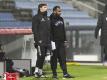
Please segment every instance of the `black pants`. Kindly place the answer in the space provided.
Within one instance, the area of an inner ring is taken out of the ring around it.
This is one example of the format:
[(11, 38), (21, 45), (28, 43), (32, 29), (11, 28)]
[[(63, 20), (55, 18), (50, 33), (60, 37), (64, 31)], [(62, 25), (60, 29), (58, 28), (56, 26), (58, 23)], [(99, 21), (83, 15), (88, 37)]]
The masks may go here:
[(53, 52), (53, 55), (51, 57), (51, 67), (53, 74), (53, 75), (57, 75), (56, 71), (57, 67), (57, 58), (60, 64), (61, 69), (63, 70), (63, 74), (66, 74), (67, 72), (66, 59), (65, 47), (63, 42), (56, 42), (56, 48)]
[(102, 46), (102, 47), (103, 52), (102, 50), (103, 57), (103, 61), (107, 61), (107, 46)]
[(39, 67), (37, 68), (42, 69), (43, 67), (43, 65), (47, 51), (48, 48), (45, 46), (39, 46), (37, 49), (37, 56), (36, 67)]

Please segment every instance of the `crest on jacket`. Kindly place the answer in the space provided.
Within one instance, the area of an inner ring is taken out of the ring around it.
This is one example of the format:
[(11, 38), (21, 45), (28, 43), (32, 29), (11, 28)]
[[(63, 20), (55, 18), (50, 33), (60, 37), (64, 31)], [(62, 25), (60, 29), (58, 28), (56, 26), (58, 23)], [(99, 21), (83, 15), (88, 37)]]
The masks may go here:
[(46, 20), (43, 18), (42, 17), (41, 22), (44, 22)]
[(55, 26), (62, 25), (63, 25), (63, 22), (61, 21), (57, 21), (55, 24)]

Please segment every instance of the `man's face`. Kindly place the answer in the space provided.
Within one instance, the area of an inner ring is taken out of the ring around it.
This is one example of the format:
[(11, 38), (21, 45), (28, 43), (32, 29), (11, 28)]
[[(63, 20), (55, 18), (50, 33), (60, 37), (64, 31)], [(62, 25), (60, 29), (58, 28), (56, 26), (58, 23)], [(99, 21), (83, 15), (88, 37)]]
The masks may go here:
[(42, 6), (40, 9), (41, 12), (43, 12), (47, 11), (48, 7), (46, 6)]
[(58, 8), (53, 12), (57, 15), (60, 16), (61, 14), (61, 10), (62, 9)]

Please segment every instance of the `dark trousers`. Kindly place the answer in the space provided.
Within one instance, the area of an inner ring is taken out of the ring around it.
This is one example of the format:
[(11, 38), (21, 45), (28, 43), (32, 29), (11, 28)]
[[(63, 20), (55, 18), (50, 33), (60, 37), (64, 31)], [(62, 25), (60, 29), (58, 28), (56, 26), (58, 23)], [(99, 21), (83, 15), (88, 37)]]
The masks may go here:
[(56, 48), (53, 52), (53, 55), (51, 57), (51, 67), (53, 74), (53, 75), (57, 75), (56, 71), (57, 67), (57, 58), (60, 64), (61, 69), (63, 70), (63, 74), (66, 74), (67, 72), (66, 59), (65, 47), (63, 42), (56, 42)]
[(42, 69), (43, 67), (43, 65), (47, 51), (47, 47), (45, 46), (39, 46), (37, 49), (37, 56), (36, 67), (39, 67), (37, 68)]
[(102, 49), (103, 61), (107, 61), (107, 46), (102, 46)]

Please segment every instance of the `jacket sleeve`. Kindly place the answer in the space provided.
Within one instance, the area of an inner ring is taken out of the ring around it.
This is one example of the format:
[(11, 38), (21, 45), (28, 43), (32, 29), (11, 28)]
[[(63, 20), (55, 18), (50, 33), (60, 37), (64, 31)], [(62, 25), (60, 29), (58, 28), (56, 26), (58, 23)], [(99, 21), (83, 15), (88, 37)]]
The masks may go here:
[(53, 21), (51, 17), (50, 18), (50, 38), (52, 42), (54, 39), (54, 38), (53, 35), (54, 37), (53, 31), (54, 33), (53, 28)]
[(102, 14), (100, 15), (99, 16), (97, 24), (97, 27), (95, 29), (95, 38), (97, 39), (99, 32), (99, 31), (102, 27), (103, 21), (103, 15)]
[(63, 17), (62, 19), (63, 23), (63, 27), (64, 35), (64, 41), (67, 41), (66, 36), (66, 32), (64, 22)]
[(32, 32), (34, 35), (34, 40), (36, 44), (38, 41), (38, 28), (39, 22), (37, 18), (37, 16), (34, 16), (32, 19)]

